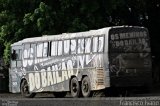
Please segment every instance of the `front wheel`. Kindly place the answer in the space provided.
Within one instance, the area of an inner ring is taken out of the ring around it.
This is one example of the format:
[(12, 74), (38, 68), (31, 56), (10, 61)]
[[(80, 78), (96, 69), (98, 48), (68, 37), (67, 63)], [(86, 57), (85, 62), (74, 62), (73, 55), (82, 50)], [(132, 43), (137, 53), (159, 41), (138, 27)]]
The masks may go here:
[(91, 97), (93, 93), (91, 90), (91, 86), (89, 78), (87, 76), (83, 78), (82, 81), (81, 88), (83, 97)]
[(29, 92), (29, 88), (28, 84), (26, 80), (23, 80), (21, 84), (21, 88), (20, 88), (22, 96), (27, 98), (31, 98), (35, 97), (36, 93), (31, 93)]

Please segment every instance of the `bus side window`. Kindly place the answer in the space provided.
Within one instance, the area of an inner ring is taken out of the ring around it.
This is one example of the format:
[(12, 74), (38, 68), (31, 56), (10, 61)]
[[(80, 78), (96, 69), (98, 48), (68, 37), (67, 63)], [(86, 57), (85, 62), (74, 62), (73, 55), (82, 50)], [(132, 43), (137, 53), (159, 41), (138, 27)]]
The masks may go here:
[(51, 41), (51, 56), (57, 56), (58, 50), (57, 45), (58, 47), (58, 42), (57, 41), (53, 41), (52, 43)]
[(22, 60), (22, 50), (19, 50), (19, 60)]
[(16, 49), (16, 60), (19, 60), (20, 58), (19, 50), (20, 52), (19, 48), (17, 51)]
[(22, 56), (21, 51), (21, 49), (17, 49), (19, 50), (16, 50), (17, 57), (16, 61), (17, 63), (17, 67), (21, 67), (22, 65), (21, 54)]
[(90, 53), (91, 51), (91, 38), (85, 38), (85, 53)]
[(11, 56), (12, 61), (13, 60), (16, 60), (17, 57), (16, 50), (13, 49)]
[(62, 50), (63, 46), (62, 44), (63, 42), (62, 41), (58, 41), (58, 55), (61, 56), (63, 51), (62, 52), (63, 48)]
[(43, 45), (43, 57), (47, 57), (48, 53), (48, 42), (44, 42)]
[(92, 46), (92, 50), (94, 53), (97, 52), (98, 48), (98, 37), (93, 37), (92, 42), (93, 43)]
[(98, 52), (103, 52), (104, 46), (104, 36), (100, 36), (98, 39)]
[(29, 54), (30, 56), (30, 44), (25, 44), (24, 46), (24, 50), (23, 53), (24, 51), (23, 58), (25, 59), (29, 59), (30, 58)]
[(78, 39), (78, 49), (77, 47), (78, 51), (77, 50), (78, 54), (83, 54), (84, 52), (84, 39), (85, 38), (81, 39), (82, 38)]
[(21, 58), (22, 60), (21, 56), (22, 58), (21, 54), (22, 56), (22, 51), (19, 49), (15, 50), (14, 51), (13, 49), (11, 58), (12, 60), (11, 67), (21, 67)]
[(70, 40), (64, 40), (64, 45), (63, 50), (64, 48), (63, 52), (64, 50), (64, 55), (69, 55), (70, 51)]
[(77, 40), (76, 39), (72, 39), (70, 43), (70, 46), (71, 54), (76, 54), (77, 50)]
[(30, 54), (29, 58), (32, 59), (36, 58), (35, 57), (36, 45), (37, 44), (31, 44), (30, 50)]
[(42, 57), (42, 54), (43, 50), (42, 52), (43, 48), (43, 43), (38, 43), (37, 46), (37, 50), (36, 48), (37, 53), (37, 57)]
[(21, 60), (21, 54), (22, 56), (21, 51), (20, 49), (16, 49), (18, 50), (13, 50), (11, 58), (13, 60)]
[(16, 63), (17, 65), (16, 61), (17, 55), (16, 54), (16, 50), (13, 49), (12, 51), (11, 58), (11, 67), (16, 67), (17, 66)]

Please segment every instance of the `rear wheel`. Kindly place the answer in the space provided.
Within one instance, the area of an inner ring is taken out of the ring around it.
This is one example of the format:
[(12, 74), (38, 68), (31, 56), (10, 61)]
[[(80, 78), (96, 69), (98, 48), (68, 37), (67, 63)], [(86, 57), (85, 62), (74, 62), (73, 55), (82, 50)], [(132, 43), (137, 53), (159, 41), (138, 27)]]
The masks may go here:
[(74, 78), (71, 79), (70, 85), (70, 89), (72, 97), (79, 97), (80, 93), (80, 88), (78, 80), (75, 76)]
[(89, 78), (87, 76), (83, 78), (82, 81), (81, 88), (83, 97), (91, 97), (93, 93), (91, 90), (91, 86)]
[(22, 96), (24, 97), (31, 98), (35, 97), (36, 93), (31, 93), (29, 92), (29, 88), (28, 84), (26, 80), (23, 80), (21, 84), (21, 88), (20, 88)]
[(56, 98), (62, 98), (66, 96), (67, 92), (55, 92), (53, 93)]

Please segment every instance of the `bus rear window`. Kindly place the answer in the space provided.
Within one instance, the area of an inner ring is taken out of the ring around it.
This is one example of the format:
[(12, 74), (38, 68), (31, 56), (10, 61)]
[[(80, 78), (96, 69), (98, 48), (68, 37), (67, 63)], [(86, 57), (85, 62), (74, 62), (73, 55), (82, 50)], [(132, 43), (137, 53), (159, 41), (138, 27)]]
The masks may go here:
[(130, 53), (137, 52), (150, 52), (149, 39), (148, 31), (146, 29), (142, 28), (135, 28), (131, 27), (133, 28), (121, 28), (111, 29), (109, 32), (109, 52), (132, 52)]

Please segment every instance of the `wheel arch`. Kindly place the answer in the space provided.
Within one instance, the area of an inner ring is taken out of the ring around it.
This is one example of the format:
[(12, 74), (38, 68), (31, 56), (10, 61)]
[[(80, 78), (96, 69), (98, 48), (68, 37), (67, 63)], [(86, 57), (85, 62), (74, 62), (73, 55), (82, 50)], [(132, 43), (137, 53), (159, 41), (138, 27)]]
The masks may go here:
[(82, 75), (81, 82), (84, 77), (88, 77), (88, 75)]

